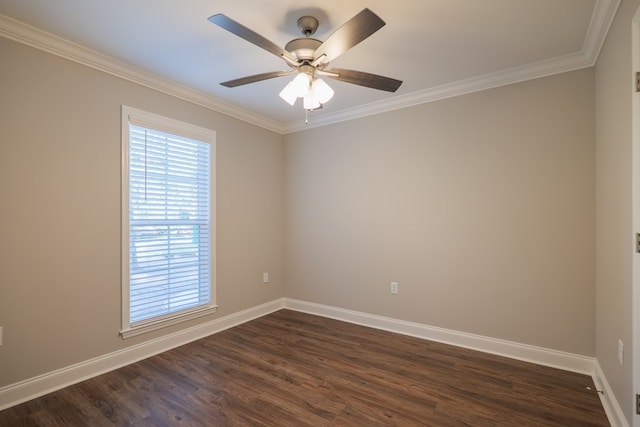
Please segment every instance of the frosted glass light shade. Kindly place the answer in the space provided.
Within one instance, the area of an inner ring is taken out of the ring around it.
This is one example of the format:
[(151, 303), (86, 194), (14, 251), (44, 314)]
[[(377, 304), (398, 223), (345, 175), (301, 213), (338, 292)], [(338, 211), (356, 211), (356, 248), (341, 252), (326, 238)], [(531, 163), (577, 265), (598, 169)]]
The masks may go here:
[(307, 94), (304, 97), (304, 109), (307, 110), (313, 110), (318, 108), (322, 105), (314, 94), (312, 90), (309, 90)]
[(297, 97), (304, 97), (309, 90), (311, 81), (311, 77), (307, 74), (301, 71), (292, 81), (292, 87)]
[(320, 104), (324, 104), (330, 100), (334, 96), (334, 91), (327, 83), (320, 79), (315, 79), (312, 84), (312, 91), (314, 96)]
[(290, 81), (279, 94), (280, 97), (292, 106), (293, 106), (298, 97), (297, 96), (293, 86), (293, 81)]

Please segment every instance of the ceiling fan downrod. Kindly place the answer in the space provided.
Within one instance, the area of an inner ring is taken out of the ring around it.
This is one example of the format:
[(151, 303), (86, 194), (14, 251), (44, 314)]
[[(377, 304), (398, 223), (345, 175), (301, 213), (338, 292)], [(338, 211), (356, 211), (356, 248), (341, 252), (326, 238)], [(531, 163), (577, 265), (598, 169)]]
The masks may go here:
[(314, 34), (317, 30), (319, 23), (315, 17), (311, 16), (301, 16), (297, 21), (297, 25), (299, 30), (305, 37), (309, 37)]

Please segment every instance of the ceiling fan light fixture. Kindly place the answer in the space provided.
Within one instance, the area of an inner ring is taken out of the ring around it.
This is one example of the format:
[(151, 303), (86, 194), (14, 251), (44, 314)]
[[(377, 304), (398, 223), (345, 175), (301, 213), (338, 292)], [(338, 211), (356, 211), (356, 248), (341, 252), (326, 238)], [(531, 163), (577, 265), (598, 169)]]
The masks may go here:
[(305, 72), (301, 72), (291, 81), (286, 85), (279, 95), (284, 101), (293, 106), (298, 98), (303, 98), (303, 105), (305, 110), (314, 110), (319, 108), (333, 97), (334, 91), (326, 82), (318, 78), (314, 78)]

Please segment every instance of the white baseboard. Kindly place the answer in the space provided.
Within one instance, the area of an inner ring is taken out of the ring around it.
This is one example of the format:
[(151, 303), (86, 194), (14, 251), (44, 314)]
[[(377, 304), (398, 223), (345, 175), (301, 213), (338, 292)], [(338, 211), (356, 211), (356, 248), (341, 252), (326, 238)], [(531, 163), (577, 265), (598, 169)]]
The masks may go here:
[(609, 420), (614, 427), (629, 427), (620, 407), (596, 359), (589, 357), (441, 328), (324, 305), (287, 298), (283, 298), (273, 301), (133, 346), (26, 380), (0, 388), (0, 411), (24, 402), (138, 361), (241, 324), (284, 308), (398, 333), (534, 363), (592, 376), (596, 387), (605, 391), (600, 397)]
[(273, 301), (229, 315), (171, 334), (82, 362), (23, 381), (0, 388), (0, 411), (5, 409), (82, 381), (127, 365), (227, 329), (273, 312), (283, 308), (283, 299)]
[(502, 356), (592, 376), (594, 372), (594, 358), (503, 340), (436, 327), (385, 317), (303, 301), (284, 298), (284, 308), (290, 309), (331, 318), (374, 328), (471, 349)]
[(618, 402), (610, 386), (598, 361), (596, 359), (595, 364), (595, 371), (593, 377), (596, 388), (603, 391), (600, 395), (600, 397), (603, 407), (612, 426), (617, 427), (630, 427)]

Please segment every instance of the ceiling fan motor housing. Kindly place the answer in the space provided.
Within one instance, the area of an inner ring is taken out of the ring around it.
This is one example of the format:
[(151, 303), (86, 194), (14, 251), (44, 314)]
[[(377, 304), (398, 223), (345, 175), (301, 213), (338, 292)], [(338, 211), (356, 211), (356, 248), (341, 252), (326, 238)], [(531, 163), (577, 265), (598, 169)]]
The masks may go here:
[(314, 61), (314, 54), (316, 50), (322, 43), (321, 41), (310, 37), (306, 37), (304, 38), (299, 38), (292, 40), (285, 45), (285, 50), (291, 53), (297, 58), (299, 62), (310, 61)]

